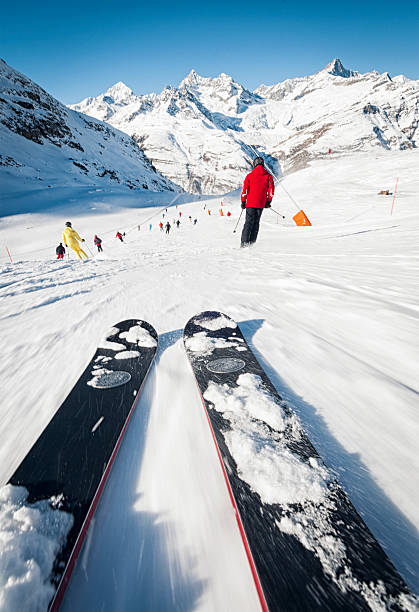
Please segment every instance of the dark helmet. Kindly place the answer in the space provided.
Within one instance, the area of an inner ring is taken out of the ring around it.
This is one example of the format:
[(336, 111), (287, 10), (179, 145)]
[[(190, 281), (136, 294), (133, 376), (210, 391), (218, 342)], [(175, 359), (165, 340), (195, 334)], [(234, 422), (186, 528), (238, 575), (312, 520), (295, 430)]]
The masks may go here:
[(72, 226), (71, 222), (67, 221), (65, 224), (66, 227), (71, 227)]
[(264, 165), (264, 160), (263, 158), (258, 156), (258, 157), (255, 158), (253, 162), (253, 168), (254, 168), (259, 165), (265, 166)]

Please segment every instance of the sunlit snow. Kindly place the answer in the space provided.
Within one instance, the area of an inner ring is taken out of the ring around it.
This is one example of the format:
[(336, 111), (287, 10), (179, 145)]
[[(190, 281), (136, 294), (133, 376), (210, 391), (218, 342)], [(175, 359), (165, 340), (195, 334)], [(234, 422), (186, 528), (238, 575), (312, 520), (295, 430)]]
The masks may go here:
[[(286, 177), (283, 185), (310, 217), (312, 228), (297, 228), (292, 220), (294, 205), (279, 184), (272, 204), (286, 219), (264, 210), (258, 242), (252, 249), (239, 249), (240, 231), (232, 233), (241, 211), (237, 193), (222, 198), (232, 217), (217, 215), (219, 200), (201, 200), (169, 206), (166, 217), (172, 222), (182, 212), (181, 225), (166, 235), (157, 228), (169, 196), (119, 195), (118, 191), (57, 190), (53, 209), (41, 210), (41, 192), (33, 193), (39, 212), (0, 218), (1, 265), (0, 312), (2, 343), (0, 366), (4, 375), (1, 406), (0, 483), (4, 485), (61, 404), (110, 328), (123, 319), (148, 320), (160, 333), (157, 359), (138, 401), (62, 604), (63, 611), (133, 609), (140, 601), (144, 610), (256, 610), (258, 602), (202, 404), (182, 343), (182, 330), (187, 320), (203, 310), (219, 310), (234, 318), (284, 400), (293, 408), (314, 445), (411, 589), (419, 592), (418, 452), (419, 427), (417, 406), (419, 229), (418, 198), (418, 150), (368, 153), (313, 162), (309, 168)], [(68, 218), (94, 254), (82, 265), (71, 255), (57, 262), (54, 253)], [(333, 573), (340, 547), (314, 529), (305, 546), (314, 547)], [(304, 479), (290, 469), (300, 495), (322, 494), (321, 478), (312, 481), (313, 489), (307, 494)], [(283, 531), (299, 533), (299, 516), (280, 524)], [(393, 191), (397, 176), (400, 182), (392, 216), (392, 196), (378, 196), (380, 189)], [(92, 238), (97, 232), (103, 240), (103, 254), (96, 253)], [(115, 239), (116, 230), (127, 232), (124, 244)], [(266, 487), (267, 495), (281, 495), (281, 489)], [(113, 359), (95, 364), (110, 369)], [(239, 345), (232, 330), (228, 343)], [(210, 217), (204, 209), (205, 203), (215, 211)], [(189, 214), (198, 219), (196, 227), (188, 221)], [(250, 486), (263, 488), (255, 476)], [(200, 350), (208, 337), (203, 329)], [(303, 466), (316, 475), (316, 466)]]

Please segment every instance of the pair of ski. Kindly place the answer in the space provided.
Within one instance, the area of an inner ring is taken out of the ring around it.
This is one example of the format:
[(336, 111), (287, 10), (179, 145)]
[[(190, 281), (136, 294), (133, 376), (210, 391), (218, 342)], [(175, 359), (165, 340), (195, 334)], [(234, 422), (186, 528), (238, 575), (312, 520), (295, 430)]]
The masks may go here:
[[(191, 318), (184, 329), (184, 343), (199, 389), (261, 606), (264, 611), (406, 610), (414, 609), (415, 603), (407, 587), (337, 482), (329, 473), (292, 412), (282, 401), (233, 320), (219, 312), (208, 311)], [(10, 479), (9, 484), (27, 488), (29, 504), (52, 499), (51, 505), (72, 516), (72, 525), (56, 557), (50, 580), (55, 592), (48, 609), (58, 610), (92, 518), (124, 434), (157, 350), (158, 334), (146, 321), (126, 320), (111, 329), (82, 375), (51, 421)], [(268, 469), (268, 476), (273, 478), (268, 493), (249, 470), (249, 465), (259, 466), (259, 472)], [(297, 491), (292, 489), (293, 477)]]

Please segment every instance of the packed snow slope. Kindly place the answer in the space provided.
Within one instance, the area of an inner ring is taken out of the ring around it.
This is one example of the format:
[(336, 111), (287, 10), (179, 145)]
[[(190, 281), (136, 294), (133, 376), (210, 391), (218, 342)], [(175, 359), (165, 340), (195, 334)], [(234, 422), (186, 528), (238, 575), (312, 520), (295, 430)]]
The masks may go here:
[(257, 154), (263, 156), (275, 174), (279, 173), (279, 161), (284, 174), (305, 167), (311, 160), (325, 157), (331, 149), (333, 155), (357, 151), (412, 149), (417, 146), (419, 118), (419, 82), (400, 75), (393, 78), (387, 73), (370, 72), (363, 74), (345, 68), (338, 58), (313, 75), (289, 79), (271, 86), (262, 85), (252, 93), (223, 72), (216, 78), (202, 77), (192, 70), (177, 87), (168, 86), (159, 94), (137, 95), (121, 81), (101, 95), (87, 98), (69, 107), (106, 122), (132, 136), (137, 141), (159, 171), (191, 193), (220, 194), (238, 187), (244, 171), (249, 168), (249, 161)]
[[(28, 78), (15, 70), (0, 59), (0, 180), (2, 187), (2, 198), (15, 193), (17, 184), (21, 194), (27, 190), (52, 189), (65, 186), (87, 186), (108, 187), (112, 185), (122, 185), (132, 190), (148, 190), (155, 191), (180, 189), (158, 173), (144, 153), (130, 137), (107, 124), (69, 109)], [(0, 215), (13, 213), (13, 205), (4, 207), (0, 205)]]
[[(0, 485), (6, 482), (75, 383), (107, 329), (121, 319), (136, 317), (148, 320), (161, 334), (157, 359), (131, 421), (64, 600), (63, 610), (209, 610), (257, 610), (259, 605), (204, 412), (183, 347), (182, 330), (188, 318), (203, 310), (219, 309), (236, 320), (281, 395), (296, 412), (314, 445), (412, 590), (419, 593), (418, 383), (417, 379), (418, 347), (419, 199), (418, 150), (355, 155), (346, 158), (318, 160), (278, 184), (272, 207), (285, 215), (285, 221), (266, 209), (263, 215), (258, 243), (249, 250), (239, 249), (240, 230), (232, 234), (240, 213), (237, 193), (223, 198), (223, 210), (233, 216), (219, 215), (219, 199), (172, 205), (164, 219), (157, 209), (132, 197), (137, 208), (125, 207), (116, 194), (84, 193), (89, 209), (65, 200), (54, 212), (11, 216), (0, 220), (2, 266), (0, 300), (2, 395), (0, 418)], [(54, 249), (68, 218), (94, 254), (93, 234), (102, 236), (104, 252), (81, 264), (74, 257), (56, 262)], [(314, 226), (298, 229), (291, 218), (295, 211), (281, 184), (303, 207)], [(377, 196), (381, 189), (394, 190), (396, 176), (399, 180), (394, 212), (391, 216), (392, 196)], [(158, 221), (182, 220), (167, 236), (158, 229)], [(127, 231), (124, 245), (115, 239), (116, 230)], [(4, 245), (8, 246), (14, 263), (8, 262)], [(118, 205), (111, 210), (112, 196)]]

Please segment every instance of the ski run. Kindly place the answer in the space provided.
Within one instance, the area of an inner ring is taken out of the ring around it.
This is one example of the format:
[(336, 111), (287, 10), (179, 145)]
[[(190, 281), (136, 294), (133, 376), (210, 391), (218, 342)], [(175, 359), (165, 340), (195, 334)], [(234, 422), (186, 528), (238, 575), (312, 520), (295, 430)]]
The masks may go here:
[[(59, 610), (250, 611), (262, 609), (199, 392), (183, 344), (183, 327), (200, 311), (219, 310), (234, 319), (275, 388), (412, 593), (419, 594), (418, 385), (418, 274), (419, 270), (418, 151), (354, 155), (313, 162), (311, 166), (285, 178), (283, 185), (308, 214), (313, 227), (299, 228), (291, 221), (296, 209), (279, 184), (271, 206), (286, 217), (264, 210), (258, 242), (250, 249), (239, 249), (241, 226), (232, 234), (240, 215), (239, 192), (219, 198), (176, 197), (173, 193), (139, 194), (115, 189), (62, 188), (48, 194), (48, 208), (42, 209), (43, 190), (20, 193), (24, 214), (0, 218), (1, 274), (0, 298), (2, 395), (0, 417), (0, 610), (45, 610), (54, 591), (48, 579), (54, 559), (72, 525), (72, 517), (62, 509), (62, 498), (29, 503), (25, 489), (7, 484), (84, 371), (100, 343), (109, 350), (106, 332), (123, 319), (148, 321), (158, 332), (159, 347), (105, 485)], [(280, 487), (273, 487), (272, 457), (259, 456), (259, 464), (251, 462), (243, 427), (229, 437), (243, 478), (264, 503), (291, 504), (323, 497), (326, 478), (320, 463), (313, 470), (289, 458)], [(224, 388), (209, 385), (204, 397), (225, 414), (226, 405), (261, 401), (255, 409), (274, 429), (281, 430), (281, 413), (274, 414), (256, 380), (244, 374), (232, 399)], [(55, 249), (68, 218), (87, 243), (89, 259), (83, 264), (73, 257), (55, 260)], [(364, 592), (370, 610), (418, 609), (413, 596), (406, 595), (395, 604), (379, 587)], [(343, 551), (330, 541), (325, 562), (335, 568)], [(301, 535), (302, 517), (282, 522), (281, 531)], [(396, 176), (400, 181), (393, 214), (391, 197), (376, 195), (382, 189), (393, 189)], [(103, 239), (103, 253), (97, 254), (93, 241), (95, 233)], [(167, 236), (157, 224), (168, 219), (173, 227)], [(201, 336), (199, 351), (212, 350)], [(124, 243), (115, 238), (116, 231), (126, 232)], [(220, 199), (231, 217), (219, 213)], [(179, 229), (171, 222), (181, 218)]]

